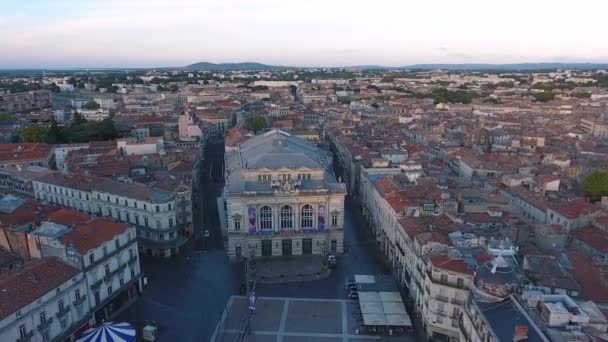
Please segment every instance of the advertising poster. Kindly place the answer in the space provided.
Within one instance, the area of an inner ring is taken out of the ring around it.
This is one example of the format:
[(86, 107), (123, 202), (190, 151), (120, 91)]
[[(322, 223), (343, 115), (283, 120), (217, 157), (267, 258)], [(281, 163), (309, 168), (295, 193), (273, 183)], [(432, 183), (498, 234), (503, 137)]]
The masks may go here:
[(323, 231), (325, 228), (325, 206), (323, 205), (319, 205), (318, 210), (318, 223), (317, 228), (319, 231)]
[(249, 207), (248, 210), (248, 225), (249, 233), (255, 233), (256, 231), (256, 208), (254, 207)]

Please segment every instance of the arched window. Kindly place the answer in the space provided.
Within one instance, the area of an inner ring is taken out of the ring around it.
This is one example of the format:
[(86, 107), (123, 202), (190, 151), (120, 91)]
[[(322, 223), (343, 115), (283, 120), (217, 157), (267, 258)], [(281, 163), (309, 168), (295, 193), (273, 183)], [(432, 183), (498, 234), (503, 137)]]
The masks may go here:
[(268, 206), (263, 206), (260, 210), (260, 229), (272, 229), (272, 209)]
[(291, 206), (287, 205), (284, 205), (280, 210), (280, 228), (283, 229), (291, 229), (294, 227), (293, 224), (293, 210)]
[(313, 209), (311, 205), (307, 204), (302, 207), (300, 225), (302, 229), (312, 229), (313, 227)]

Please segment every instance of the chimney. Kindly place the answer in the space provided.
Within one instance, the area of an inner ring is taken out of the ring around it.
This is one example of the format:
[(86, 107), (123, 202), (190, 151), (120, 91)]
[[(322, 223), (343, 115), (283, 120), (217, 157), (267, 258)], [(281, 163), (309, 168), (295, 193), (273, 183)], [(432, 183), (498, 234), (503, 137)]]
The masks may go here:
[(524, 325), (516, 325), (515, 328), (513, 340), (514, 342), (523, 341), (527, 341), (528, 339), (528, 326)]

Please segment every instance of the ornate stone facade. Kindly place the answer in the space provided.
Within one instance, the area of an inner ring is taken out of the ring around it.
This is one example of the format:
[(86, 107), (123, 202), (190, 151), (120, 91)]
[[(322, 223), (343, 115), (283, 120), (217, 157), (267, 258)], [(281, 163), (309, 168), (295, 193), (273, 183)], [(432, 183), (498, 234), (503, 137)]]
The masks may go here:
[(245, 257), (261, 257), (314, 254), (321, 255), (343, 252), (344, 197), (346, 193), (344, 184), (337, 183), (331, 171), (331, 160), (327, 154), (312, 144), (281, 131), (276, 130), (253, 138), (240, 146), (236, 151), (229, 151), (226, 155), (226, 186), (224, 192), (225, 212), (223, 231), (227, 234), (228, 240), (227, 252), (232, 261)]

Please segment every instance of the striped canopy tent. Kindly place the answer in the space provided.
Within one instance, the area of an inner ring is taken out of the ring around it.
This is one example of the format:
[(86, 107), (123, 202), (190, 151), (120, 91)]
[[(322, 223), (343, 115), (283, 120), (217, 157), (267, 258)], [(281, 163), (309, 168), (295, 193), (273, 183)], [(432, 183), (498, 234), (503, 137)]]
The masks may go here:
[(82, 333), (77, 340), (77, 342), (131, 342), (135, 341), (136, 332), (134, 327), (128, 323), (120, 322), (106, 322), (91, 328)]

